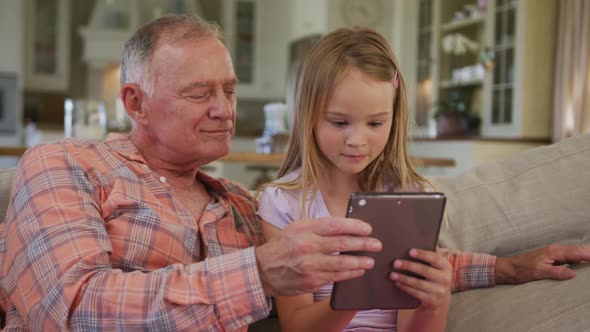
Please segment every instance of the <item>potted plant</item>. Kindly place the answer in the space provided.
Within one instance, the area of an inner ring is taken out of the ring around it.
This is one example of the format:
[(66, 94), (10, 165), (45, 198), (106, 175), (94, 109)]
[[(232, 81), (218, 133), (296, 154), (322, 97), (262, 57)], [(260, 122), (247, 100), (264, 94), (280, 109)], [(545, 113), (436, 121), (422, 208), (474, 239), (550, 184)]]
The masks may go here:
[(436, 103), (434, 117), (436, 121), (437, 137), (464, 136), (468, 134), (476, 134), (479, 127), (479, 116), (472, 114), (470, 107), (471, 104), (469, 99), (466, 94), (460, 91), (451, 91), (443, 98)]

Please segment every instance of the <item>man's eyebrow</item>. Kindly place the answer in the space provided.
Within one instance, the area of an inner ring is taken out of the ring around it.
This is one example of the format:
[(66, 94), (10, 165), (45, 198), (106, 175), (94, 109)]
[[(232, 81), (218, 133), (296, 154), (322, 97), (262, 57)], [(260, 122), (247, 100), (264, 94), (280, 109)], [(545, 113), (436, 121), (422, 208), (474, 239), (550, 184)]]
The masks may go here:
[[(180, 94), (184, 94), (192, 89), (197, 88), (207, 87), (213, 84), (212, 82), (208, 82), (197, 81), (186, 84), (180, 91)], [(239, 81), (237, 78), (235, 78), (222, 82), (223, 86), (233, 85), (237, 85)]]
[(183, 94), (195, 88), (207, 87), (209, 85), (205, 82), (202, 82), (198, 81), (196, 82), (192, 82), (186, 85), (180, 90), (180, 94)]
[(238, 84), (239, 82), (238, 78), (234, 78), (229, 80), (225, 83), (223, 84)]

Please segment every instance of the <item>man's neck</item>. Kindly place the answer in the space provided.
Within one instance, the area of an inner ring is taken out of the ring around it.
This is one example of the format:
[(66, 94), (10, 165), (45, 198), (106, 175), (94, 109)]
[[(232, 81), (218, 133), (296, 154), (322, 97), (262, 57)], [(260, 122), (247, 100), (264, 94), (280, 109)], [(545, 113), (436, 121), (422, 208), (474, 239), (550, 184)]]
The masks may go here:
[(155, 142), (151, 142), (140, 135), (136, 135), (132, 132), (130, 136), (131, 140), (143, 157), (150, 169), (159, 175), (164, 177), (177, 187), (189, 187), (194, 183), (199, 167), (208, 163), (197, 159), (191, 160), (172, 151), (165, 151), (165, 148)]

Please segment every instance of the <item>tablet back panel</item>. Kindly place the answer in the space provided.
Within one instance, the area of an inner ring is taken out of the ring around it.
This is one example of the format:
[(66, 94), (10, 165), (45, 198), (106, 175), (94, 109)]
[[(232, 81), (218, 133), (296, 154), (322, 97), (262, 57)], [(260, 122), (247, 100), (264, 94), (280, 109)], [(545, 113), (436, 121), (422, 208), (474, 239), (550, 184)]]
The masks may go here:
[(357, 218), (365, 221), (372, 225), (373, 229), (371, 236), (378, 238), (383, 243), (383, 248), (379, 253), (359, 252), (340, 253), (345, 254), (369, 256), (375, 258), (375, 267), (360, 277), (335, 283), (332, 291), (331, 304), (332, 308), (337, 310), (402, 309), (416, 308), (420, 304), (419, 300), (397, 288), (394, 283), (389, 277), (390, 272), (394, 271), (393, 264), (394, 260), (399, 258), (415, 260), (409, 256), (409, 249), (416, 248), (434, 250), (438, 237), (446, 200), (444, 194), (440, 193), (355, 193), (350, 197), (348, 212), (349, 217)]

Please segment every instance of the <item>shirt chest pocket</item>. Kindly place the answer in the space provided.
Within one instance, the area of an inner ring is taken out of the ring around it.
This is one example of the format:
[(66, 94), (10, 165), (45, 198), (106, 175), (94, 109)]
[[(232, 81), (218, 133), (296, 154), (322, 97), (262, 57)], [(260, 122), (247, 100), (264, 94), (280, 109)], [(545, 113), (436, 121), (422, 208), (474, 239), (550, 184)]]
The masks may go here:
[(234, 251), (251, 247), (254, 243), (252, 236), (244, 231), (237, 231), (232, 217), (226, 216), (214, 223), (207, 224), (205, 228), (208, 238), (217, 240), (215, 241), (206, 241), (208, 244), (209, 255), (214, 256), (230, 253)]
[(172, 221), (163, 221), (163, 218), (150, 209), (136, 209), (127, 210), (121, 208), (106, 221), (105, 226), (110, 239), (112, 248), (111, 256), (112, 266), (127, 271), (135, 270), (148, 271), (164, 267), (174, 263), (189, 264), (199, 260), (202, 256), (200, 241), (197, 229)]

